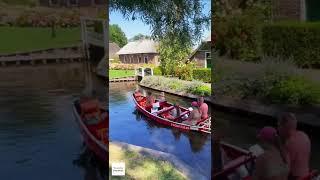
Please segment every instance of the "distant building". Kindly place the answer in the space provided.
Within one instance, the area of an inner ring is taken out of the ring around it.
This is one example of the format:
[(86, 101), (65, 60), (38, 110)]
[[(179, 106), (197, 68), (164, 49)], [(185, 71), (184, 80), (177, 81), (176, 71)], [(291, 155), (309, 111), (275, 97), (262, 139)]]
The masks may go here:
[(39, 2), (41, 6), (56, 7), (76, 7), (93, 6), (102, 5), (106, 5), (108, 0), (39, 0)]
[(116, 54), (120, 49), (120, 48), (116, 43), (110, 42), (109, 43), (109, 61), (118, 58), (118, 55)]
[(142, 40), (134, 41), (127, 44), (122, 48), (115, 54), (119, 55), (119, 58), (122, 63), (131, 64), (138, 64), (142, 63), (147, 64), (152, 64), (159, 65), (159, 54), (157, 50), (158, 43), (152, 40), (148, 39), (144, 39)]
[(202, 41), (202, 42), (192, 53), (189, 57), (189, 60), (194, 61), (198, 67), (211, 68), (211, 35), (209, 35), (206, 39)]
[(273, 3), (273, 8), (274, 8), (273, 12), (273, 16), (275, 20), (294, 20), (309, 21), (313, 21), (320, 20), (320, 13), (319, 9), (320, 5), (320, 1), (318, 0), (274, 0)]

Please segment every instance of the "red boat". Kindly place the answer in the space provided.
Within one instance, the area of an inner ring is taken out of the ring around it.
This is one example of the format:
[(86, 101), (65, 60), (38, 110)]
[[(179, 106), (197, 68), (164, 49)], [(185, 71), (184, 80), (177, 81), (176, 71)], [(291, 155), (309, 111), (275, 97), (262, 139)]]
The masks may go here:
[[(170, 111), (174, 108), (173, 104), (166, 102), (161, 102), (160, 104), (161, 110), (158, 111), (154, 113), (152, 113), (147, 110), (145, 105), (146, 101), (146, 97), (142, 96), (136, 97), (133, 93), (133, 98), (136, 105), (136, 108), (146, 116), (152, 120), (162, 124), (186, 131), (195, 131), (212, 134), (211, 133), (211, 116), (206, 119), (202, 119), (198, 121), (196, 125), (191, 125), (185, 124), (180, 122), (184, 116), (189, 114), (190, 112), (187, 108), (181, 107), (179, 107), (181, 111), (181, 112), (180, 116), (175, 118), (172, 120), (168, 119), (167, 117)], [(139, 98), (139, 100), (136, 99)]]
[(104, 162), (108, 161), (108, 146), (109, 144), (107, 136), (108, 132), (108, 126), (109, 116), (107, 111), (99, 107), (99, 103), (95, 100), (91, 100), (79, 101), (79, 100), (74, 102), (73, 110), (77, 124), (78, 124), (84, 141), (86, 145), (98, 158)]
[[(227, 158), (228, 160), (227, 162), (223, 163), (223, 168), (220, 172), (216, 173), (213, 175), (213, 179), (222, 180), (231, 180), (235, 179), (240, 180), (251, 180), (251, 176), (250, 175), (252, 172), (254, 164), (256, 157), (249, 151), (232, 145), (221, 141), (220, 146), (221, 150), (223, 151), (226, 157), (222, 157), (222, 159)], [(307, 176), (300, 179), (301, 180), (311, 180), (315, 178), (318, 178), (319, 174), (320, 173), (316, 170), (312, 170)], [(240, 173), (241, 169), (243, 172), (243, 168), (248, 174), (249, 172), (249, 176), (241, 177)]]

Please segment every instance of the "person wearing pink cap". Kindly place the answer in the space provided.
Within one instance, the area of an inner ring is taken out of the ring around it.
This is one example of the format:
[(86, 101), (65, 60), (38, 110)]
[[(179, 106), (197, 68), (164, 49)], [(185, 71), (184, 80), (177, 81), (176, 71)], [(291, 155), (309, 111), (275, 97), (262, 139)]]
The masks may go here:
[(311, 144), (309, 137), (303, 132), (297, 130), (297, 120), (294, 114), (285, 112), (286, 113), (281, 114), (278, 120), (278, 131), (280, 136), (283, 140), (285, 145), (286, 151), (288, 152), (290, 160), (290, 180), (295, 180), (299, 179), (308, 175), (309, 171), (309, 163)]
[(198, 107), (198, 103), (197, 102), (193, 102), (191, 103), (192, 109), (192, 111), (191, 111), (189, 116), (187, 120), (186, 120), (181, 123), (192, 125), (196, 125), (197, 121), (201, 119), (201, 115)]
[(257, 157), (256, 162), (255, 169), (253, 173), (252, 180), (288, 180), (289, 170), (288, 157), (283, 149), (278, 136), (275, 128), (271, 127), (263, 127), (260, 131), (257, 137), (259, 139), (264, 150), (264, 153)]

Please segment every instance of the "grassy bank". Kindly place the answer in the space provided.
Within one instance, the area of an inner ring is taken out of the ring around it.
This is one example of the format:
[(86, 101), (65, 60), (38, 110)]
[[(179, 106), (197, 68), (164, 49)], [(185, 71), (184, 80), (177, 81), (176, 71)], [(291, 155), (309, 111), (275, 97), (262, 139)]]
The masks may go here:
[[(155, 179), (162, 180), (171, 179), (182, 180), (187, 178), (183, 174), (174, 168), (170, 163), (163, 161), (153, 159), (145, 156), (139, 153), (122, 149), (122, 148), (112, 144), (110, 144), (109, 147), (110, 158), (109, 163), (109, 179)], [(125, 162), (126, 170), (126, 177), (119, 177), (111, 176), (111, 162)]]
[(2, 45), (0, 47), (0, 53), (10, 53), (27, 51), (50, 48), (55, 48), (73, 45), (79, 43), (81, 38), (80, 33), (80, 28), (60, 29), (56, 29), (56, 37), (54, 38), (51, 37), (51, 28), (31, 28), (25, 27), (27, 28), (17, 27), (0, 27), (0, 37)]
[(109, 78), (111, 79), (115, 78), (119, 78), (131, 76), (134, 76), (135, 74), (134, 70), (109, 70)]
[(173, 93), (186, 94), (201, 95), (206, 96), (210, 96), (211, 94), (211, 84), (205, 83), (198, 81), (187, 81), (181, 80), (174, 78), (169, 78), (161, 76), (145, 76), (140, 83), (142, 85), (164, 91), (168, 91), (169, 90), (175, 92)]

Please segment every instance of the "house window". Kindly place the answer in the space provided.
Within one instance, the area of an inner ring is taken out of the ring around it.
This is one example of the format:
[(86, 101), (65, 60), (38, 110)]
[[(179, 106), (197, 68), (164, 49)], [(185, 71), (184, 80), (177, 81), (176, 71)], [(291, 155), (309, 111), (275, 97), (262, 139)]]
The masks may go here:
[(140, 55), (139, 57), (139, 62), (137, 63), (142, 63), (142, 59)]
[(211, 68), (211, 52), (205, 52), (205, 68)]
[(144, 63), (146, 63), (147, 65), (148, 61), (148, 57), (146, 55), (144, 58)]

